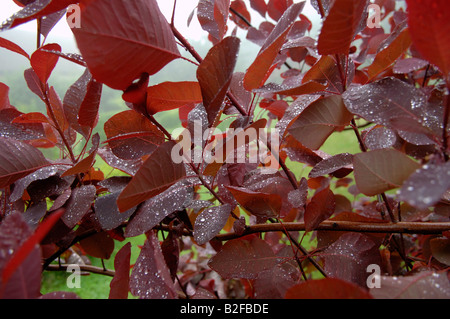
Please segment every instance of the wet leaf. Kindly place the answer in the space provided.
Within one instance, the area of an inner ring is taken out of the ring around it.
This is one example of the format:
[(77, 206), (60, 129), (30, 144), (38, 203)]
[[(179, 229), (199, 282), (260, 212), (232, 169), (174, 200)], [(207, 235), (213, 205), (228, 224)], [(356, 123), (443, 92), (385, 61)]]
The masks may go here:
[(424, 271), (413, 275), (397, 277), (395, 276), (381, 276), (381, 288), (374, 288), (370, 290), (371, 294), (377, 299), (446, 299), (450, 298), (450, 284), (446, 273), (440, 273), (429, 271)]
[(95, 186), (91, 185), (85, 185), (80, 187), (73, 190), (71, 196), (67, 202), (65, 206), (65, 212), (61, 219), (69, 228), (73, 228), (83, 217), (89, 210), (95, 198), (96, 192)]
[(379, 251), (377, 245), (365, 235), (358, 233), (345, 233), (335, 242), (321, 253), (324, 259), (325, 267), (324, 269), (329, 277), (337, 278), (360, 285), (362, 287), (366, 287), (366, 281), (368, 274), (366, 271), (368, 265), (373, 264), (381, 265), (381, 260)]
[(148, 87), (147, 90), (147, 110), (150, 114), (154, 114), (158, 112), (179, 108), (186, 105), (199, 103), (202, 102), (202, 94), (198, 82), (164, 82), (157, 85)]
[(450, 187), (450, 163), (442, 164), (426, 164), (416, 171), (404, 182), (399, 195), (400, 199), (419, 209), (425, 209), (434, 205), (439, 202), (444, 194)]
[(223, 279), (240, 278), (253, 279), (257, 278), (260, 272), (271, 269), (277, 265), (277, 259), (271, 248), (266, 242), (258, 238), (254, 237), (251, 239), (239, 239), (228, 241), (217, 254), (208, 262), (208, 266), (218, 273)]
[(254, 191), (241, 187), (226, 186), (226, 188), (230, 191), (239, 204), (241, 205), (255, 216), (264, 217), (275, 217), (280, 213), (282, 204), (282, 200), (280, 196), (276, 194), (267, 193)]
[(39, 150), (23, 142), (9, 138), (0, 137), (0, 189), (10, 185), (19, 179), (24, 177), (33, 172), (50, 164)]
[(135, 296), (145, 299), (172, 299), (177, 298), (177, 295), (174, 284), (171, 278), (169, 269), (165, 263), (159, 242), (153, 232), (150, 232), (138, 258), (133, 268), (130, 279), (130, 292)]
[(201, 26), (205, 31), (207, 31), (214, 40), (213, 43), (216, 43), (222, 40), (226, 33), (227, 29), (227, 23), (229, 14), (230, 0), (199, 0), (198, 7), (197, 16)]
[(225, 225), (230, 215), (232, 209), (232, 205), (227, 204), (219, 206), (214, 206), (206, 209), (197, 216), (194, 226), (194, 238), (198, 245), (202, 245), (206, 243), (216, 236), (222, 229)]

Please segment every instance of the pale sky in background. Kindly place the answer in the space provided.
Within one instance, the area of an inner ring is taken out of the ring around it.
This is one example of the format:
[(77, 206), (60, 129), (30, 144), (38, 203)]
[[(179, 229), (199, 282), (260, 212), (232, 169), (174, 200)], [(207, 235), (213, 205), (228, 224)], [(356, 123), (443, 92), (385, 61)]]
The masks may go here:
[[(199, 0), (178, 0), (177, 5), (175, 21), (175, 25), (186, 38), (194, 40), (199, 40), (206, 37), (207, 33), (201, 29), (197, 19), (194, 17), (189, 27), (187, 25), (187, 21), (190, 14), (196, 6)], [(1, 0), (0, 9), (0, 22), (4, 21), (20, 9), (12, 0)], [(52, 37), (65, 36), (72, 35), (71, 31), (66, 22), (63, 18), (51, 32), (47, 41), (47, 43), (52, 42)], [(161, 10), (166, 17), (168, 21), (170, 21), (173, 7), (173, 1), (169, 0), (157, 0)], [(247, 4), (248, 8), (252, 15), (252, 24), (256, 27), (258, 27), (263, 18), (256, 12), (250, 8), (249, 0), (244, 0)], [(32, 21), (16, 28), (19, 30), (24, 30), (32, 32), (36, 32), (36, 21)], [(317, 14), (310, 4), (308, 0), (303, 13), (309, 17), (315, 17)], [(293, 1), (297, 3), (301, 1)]]

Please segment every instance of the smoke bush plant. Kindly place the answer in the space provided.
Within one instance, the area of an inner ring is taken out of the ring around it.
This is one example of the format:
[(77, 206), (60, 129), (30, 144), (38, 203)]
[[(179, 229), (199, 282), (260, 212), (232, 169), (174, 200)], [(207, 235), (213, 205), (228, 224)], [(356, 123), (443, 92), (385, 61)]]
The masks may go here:
[[(200, 0), (194, 13), (209, 36), (211, 48), (203, 58), (178, 30), (161, 13), (155, 0), (16, 0), (23, 7), (0, 27), (4, 31), (37, 18), (39, 37), (47, 34), (69, 6), (79, 5), (80, 21), (72, 30), (81, 54), (64, 53), (57, 43), (41, 43), (31, 55), (9, 40), (0, 37), (0, 47), (22, 55), (31, 62), (24, 74), (28, 87), (42, 102), (42, 112), (23, 113), (9, 102), (7, 85), (0, 83), (0, 178), (1, 198), (0, 229), (0, 297), (5, 298), (76, 298), (74, 293), (56, 292), (40, 296), (41, 272), (47, 269), (63, 271), (82, 256), (110, 259), (116, 242), (145, 233), (146, 240), (135, 263), (131, 266), (129, 242), (115, 255), (114, 269), (102, 269), (78, 262), (80, 270), (113, 276), (109, 298), (127, 298), (129, 292), (140, 298), (368, 298), (449, 298), (450, 232), (449, 162), (450, 14), (448, 0), (408, 0), (402, 9), (400, 1), (320, 0), (310, 1), (323, 19), (318, 39), (310, 38), (312, 23), (302, 12), (305, 3), (288, 0)], [(173, 152), (186, 134), (174, 136), (153, 116), (157, 113), (177, 110), (185, 132), (202, 131), (199, 138), (190, 139), (186, 149), (225, 155), (225, 163), (173, 159)], [(121, 91), (129, 109), (112, 116), (104, 124), (105, 141), (95, 131), (103, 85)], [(82, 76), (60, 97), (48, 80), (59, 59), (66, 59), (86, 68)], [(173, 60), (182, 58), (180, 50), (186, 50), (191, 56), (183, 58), (196, 65), (196, 81), (183, 81), (174, 75), (173, 82), (152, 83), (153, 76)], [(326, 154), (320, 149), (328, 137), (344, 130), (352, 130), (361, 151), (357, 153)], [(245, 43), (235, 36), (237, 28), (245, 30), (247, 39), (262, 47), (245, 73), (234, 72), (240, 46)], [(264, 161), (235, 161), (238, 150), (248, 155), (254, 147), (268, 155)], [(94, 166), (97, 156), (126, 176), (108, 177)], [(379, 5), (381, 28), (368, 27), (368, 5)], [(231, 117), (228, 133), (215, 135), (213, 129)], [(47, 159), (40, 149), (59, 149), (60, 159)], [(236, 129), (263, 132), (239, 140)], [(252, 26), (252, 16), (259, 14), (265, 20), (258, 26)], [(268, 137), (271, 131), (277, 133), (276, 146)], [(373, 268), (381, 270), (379, 276), (371, 277)]]

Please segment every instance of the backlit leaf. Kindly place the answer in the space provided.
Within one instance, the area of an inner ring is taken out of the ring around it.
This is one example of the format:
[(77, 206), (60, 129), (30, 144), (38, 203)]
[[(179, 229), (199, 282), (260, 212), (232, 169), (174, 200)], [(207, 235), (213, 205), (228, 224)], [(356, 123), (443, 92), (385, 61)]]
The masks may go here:
[(439, 67), (443, 73), (448, 75), (450, 71), (450, 10), (448, 10), (448, 2), (445, 0), (437, 0), (423, 3), (425, 2), (418, 0), (407, 0), (408, 23), (412, 41), (414, 45), (423, 57)]
[(173, 162), (171, 155), (172, 149), (176, 143), (170, 141), (162, 144), (154, 151), (142, 165), (130, 182), (121, 193), (117, 200), (119, 211), (123, 212), (139, 204), (144, 201), (161, 193), (167, 189), (172, 185), (183, 178), (186, 174), (184, 164), (182, 163), (177, 164)]
[(341, 128), (349, 124), (353, 116), (345, 107), (341, 96), (337, 95), (322, 98), (314, 102), (304, 109), (297, 118), (293, 121), (288, 129), (289, 133), (297, 140), (305, 146), (312, 149), (319, 149), (326, 140), (336, 129)]
[(276, 194), (265, 193), (252, 191), (241, 187), (227, 186), (227, 188), (232, 194), (239, 204), (256, 216), (263, 217), (272, 217), (277, 216), (280, 212), (282, 204), (282, 200), (280, 196)]
[(203, 99), (203, 104), (207, 112), (209, 122), (213, 124), (222, 107), (222, 103), (224, 99), (231, 82), (240, 46), (240, 40), (235, 37), (227, 37), (212, 48), (200, 65), (197, 70), (197, 78), (199, 82)]
[(259, 87), (264, 84), (262, 82), (276, 58), (286, 39), (286, 38), (294, 23), (300, 14), (306, 2), (301, 2), (292, 5), (286, 10), (276, 26), (270, 34), (259, 52), (255, 60), (247, 70), (244, 79), (244, 86), (246, 90), (251, 91)]
[(355, 36), (368, 3), (368, 1), (354, 0), (335, 0), (324, 22), (318, 41), (318, 51), (320, 55), (337, 54), (348, 54), (351, 43)]
[(198, 8), (197, 15), (200, 24), (205, 31), (207, 31), (214, 40), (214, 43), (221, 41), (226, 33), (227, 29), (227, 23), (229, 12), (230, 0), (200, 0), (198, 4)]
[(150, 114), (154, 114), (158, 112), (174, 109), (190, 104), (194, 104), (202, 102), (202, 94), (198, 82), (165, 82), (154, 86), (149, 87), (147, 90), (147, 110)]
[(46, 83), (58, 61), (59, 57), (53, 54), (43, 51), (48, 50), (61, 51), (61, 46), (55, 43), (51, 43), (44, 46), (39, 49), (32, 54), (30, 60), (31, 65), (33, 69), (36, 73), (42, 83), (44, 84)]
[(155, 74), (167, 64), (180, 56), (174, 37), (169, 25), (160, 11), (156, 0), (137, 0), (132, 2), (124, 0), (99, 0), (89, 2), (82, 11), (82, 19), (81, 28), (72, 28), (78, 47), (94, 78), (98, 81), (116, 89), (126, 90), (134, 80), (140, 78), (142, 73)]
[(131, 243), (128, 242), (118, 251), (115, 257), (114, 262), (115, 275), (111, 281), (110, 286), (109, 299), (127, 299), (129, 290), (130, 267), (131, 251)]
[(420, 165), (411, 159), (405, 154), (393, 149), (381, 149), (363, 153), (356, 154), (353, 161), (355, 178), (356, 184), (359, 190), (364, 194), (368, 196), (373, 196), (394, 188), (401, 187), (403, 183)]
[(2, 37), (0, 37), (0, 47), (4, 48), (11, 51), (19, 54), (22, 55), (28, 59), (30, 59), (29, 55), (18, 45), (11, 41)]

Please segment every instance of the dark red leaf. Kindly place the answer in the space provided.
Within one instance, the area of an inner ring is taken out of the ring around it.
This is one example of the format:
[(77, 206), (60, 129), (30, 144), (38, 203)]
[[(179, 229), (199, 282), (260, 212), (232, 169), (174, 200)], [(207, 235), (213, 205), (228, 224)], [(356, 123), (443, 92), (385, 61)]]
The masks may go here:
[(321, 253), (325, 263), (325, 267), (324, 269), (329, 277), (337, 278), (360, 285), (362, 287), (367, 287), (366, 281), (369, 274), (367, 271), (367, 267), (372, 264), (381, 265), (381, 259), (378, 247), (372, 240), (365, 235), (358, 233), (345, 233), (335, 242)]
[(267, 5), (265, 1), (266, 0), (250, 0), (250, 4), (252, 8), (253, 9), (259, 13), (263, 18), (265, 18), (267, 11)]
[(421, 271), (409, 276), (381, 276), (380, 284), (380, 288), (375, 288), (371, 289), (371, 294), (377, 299), (411, 299), (415, 300), (422, 299), (450, 299), (450, 285), (447, 274), (446, 272)]
[(287, 292), (285, 296), (288, 299), (370, 299), (374, 298), (364, 289), (354, 284), (335, 278), (326, 278), (319, 280), (310, 280), (291, 287)]
[(324, 159), (313, 168), (309, 175), (310, 178), (313, 178), (330, 174), (339, 178), (342, 178), (348, 175), (352, 171), (353, 155), (348, 153), (343, 153)]
[(81, 28), (72, 28), (81, 53), (87, 64), (91, 73), (96, 80), (115, 89), (126, 90), (134, 80), (140, 78), (143, 73), (154, 74), (161, 70), (165, 65), (180, 56), (174, 37), (169, 25), (160, 11), (156, 0), (137, 0), (132, 2), (124, 0), (99, 0), (89, 2), (82, 11), (82, 19)]
[(450, 26), (448, 22), (450, 21), (450, 12), (447, 0), (438, 0), (427, 3), (417, 0), (407, 0), (408, 12), (408, 22), (412, 40), (414, 45), (421, 54), (430, 62), (438, 66), (446, 76), (450, 71)]
[(51, 165), (39, 150), (23, 142), (9, 138), (0, 137), (0, 188), (3, 188), (13, 183), (17, 180), (43, 167)]
[(238, 203), (254, 215), (261, 217), (275, 217), (280, 213), (282, 204), (282, 199), (279, 195), (275, 194), (259, 192), (252, 191), (242, 187), (227, 186), (227, 188), (232, 194)]
[[(231, 3), (230, 8), (241, 15), (241, 17), (238, 16), (233, 12), (230, 10), (231, 17), (230, 18), (240, 27), (244, 29), (248, 29), (249, 28), (249, 24), (251, 24), (251, 15), (249, 11), (247, 9), (246, 3), (242, 0), (233, 0)], [(243, 21), (242, 16), (247, 21)]]
[(128, 242), (118, 251), (115, 257), (114, 262), (115, 275), (111, 281), (110, 286), (109, 299), (127, 299), (129, 290), (130, 267), (131, 251), (131, 244), (132, 243)]
[(135, 264), (132, 271), (130, 281), (130, 290), (133, 295), (145, 299), (173, 299), (177, 298), (177, 293), (168, 268), (164, 260), (159, 241), (153, 232), (150, 232), (147, 239)]
[(86, 89), (86, 93), (82, 102), (79, 109), (78, 116), (78, 123), (82, 126), (86, 126), (92, 129), (95, 127), (98, 121), (98, 114), (100, 103), (101, 96), (102, 92), (102, 84), (92, 79), (91, 79), (88, 84)]
[(145, 155), (152, 153), (160, 144), (164, 142), (164, 135), (159, 129), (144, 116), (132, 110), (128, 110), (116, 114), (106, 121), (104, 128), (109, 145), (113, 153), (119, 158), (127, 160), (136, 160)]
[(189, 204), (192, 199), (191, 185), (185, 181), (182, 181), (174, 184), (166, 190), (143, 203), (138, 209), (135, 216), (130, 220), (125, 231), (125, 237), (133, 237), (145, 233), (157, 225), (166, 217), (175, 212), (183, 210)]
[(220, 112), (222, 107), (222, 103), (224, 99), (231, 82), (238, 55), (240, 44), (240, 39), (233, 37), (227, 37), (212, 48), (200, 65), (197, 70), (197, 78), (199, 82), (203, 99), (203, 104), (207, 112), (209, 122), (213, 123)]
[(98, 232), (91, 236), (80, 241), (80, 245), (83, 250), (87, 255), (97, 258), (105, 259), (109, 259), (114, 250), (114, 240), (107, 232), (101, 231), (103, 232)]
[(44, 220), (38, 227), (31, 236), (28, 237), (16, 250), (12, 256), (4, 267), (2, 273), (2, 281), (6, 283), (16, 270), (29, 255), (48, 233), (54, 225), (64, 213), (64, 208), (53, 213)]
[(53, 70), (56, 65), (59, 58), (58, 56), (45, 51), (46, 50), (61, 51), (61, 46), (55, 43), (51, 43), (44, 46), (39, 49), (32, 54), (30, 60), (31, 65), (33, 69), (42, 83), (46, 84)]
[(171, 154), (176, 143), (170, 141), (162, 144), (153, 152), (143, 164), (127, 186), (121, 193), (117, 200), (119, 211), (123, 212), (137, 205), (142, 202), (155, 196), (163, 192), (186, 175), (184, 163), (177, 164), (173, 162)]
[(222, 229), (225, 225), (230, 215), (231, 211), (233, 207), (228, 204), (218, 206), (214, 206), (206, 209), (198, 215), (195, 222), (193, 235), (195, 240), (197, 244), (201, 245), (205, 244), (217, 235)]
[(91, 185), (84, 185), (74, 189), (69, 199), (66, 203), (65, 208), (65, 212), (61, 219), (69, 228), (73, 228), (83, 217), (89, 210), (95, 198), (96, 192), (95, 186)]
[(277, 258), (272, 249), (264, 240), (254, 237), (251, 239), (239, 239), (228, 241), (216, 255), (209, 260), (208, 265), (224, 279), (239, 278), (253, 279), (257, 278), (260, 272), (271, 269), (277, 265)]
[(100, 224), (104, 230), (111, 230), (118, 227), (132, 215), (135, 211), (134, 207), (126, 211), (127, 212), (120, 213), (116, 202), (120, 191), (124, 188), (126, 184), (123, 184), (119, 190), (111, 194), (104, 195), (96, 199), (95, 204), (95, 214)]
[(310, 231), (315, 229), (321, 222), (329, 218), (334, 213), (336, 204), (334, 194), (329, 188), (325, 188), (314, 195), (313, 197), (306, 207), (304, 218), (305, 223), (306, 231)]
[(277, 21), (281, 18), (285, 11), (294, 3), (293, 0), (269, 0), (267, 7), (267, 11), (269, 16), (270, 17), (274, 20)]

